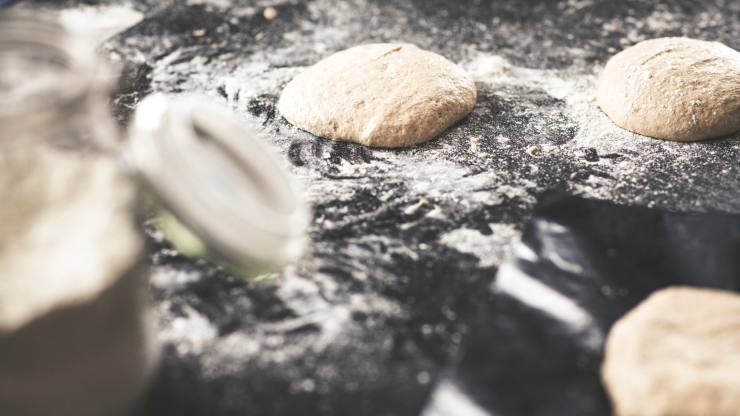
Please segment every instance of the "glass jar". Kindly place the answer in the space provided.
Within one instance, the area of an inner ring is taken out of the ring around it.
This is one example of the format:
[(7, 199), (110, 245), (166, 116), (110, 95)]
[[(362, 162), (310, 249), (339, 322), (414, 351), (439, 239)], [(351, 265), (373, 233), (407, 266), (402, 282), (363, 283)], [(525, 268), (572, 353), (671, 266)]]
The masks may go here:
[(107, 95), (111, 72), (97, 59), (93, 47), (55, 24), (35, 18), (5, 15), (0, 20), (0, 358), (0, 415), (98, 416), (122, 413), (136, 399), (152, 373), (158, 356), (143, 257), (143, 243), (134, 221), (136, 188), (122, 173), (117, 160), (117, 130), (108, 109)]

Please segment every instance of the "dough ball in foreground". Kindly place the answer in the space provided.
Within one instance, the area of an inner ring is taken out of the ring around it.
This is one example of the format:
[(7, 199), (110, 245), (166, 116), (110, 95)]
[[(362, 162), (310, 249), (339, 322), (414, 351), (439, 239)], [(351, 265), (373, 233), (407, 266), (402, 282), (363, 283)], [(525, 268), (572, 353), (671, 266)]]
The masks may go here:
[(677, 287), (656, 292), (615, 324), (608, 337), (602, 376), (618, 416), (707, 416), (737, 416), (740, 409), (740, 295), (717, 290)]
[(279, 111), (287, 120), (296, 126), (318, 136), (380, 147), (398, 147), (409, 146), (429, 140), (442, 132), (469, 113), (474, 106), (477, 96), (474, 80), (463, 69), (439, 55), (422, 50), (411, 44), (367, 44), (335, 53), (302, 72), (285, 87), (278, 104)]
[(675, 37), (654, 39), (641, 42), (617, 54), (609, 60), (600, 77), (597, 95), (598, 104), (617, 126), (643, 135), (666, 140), (691, 141), (720, 137), (740, 130), (740, 53), (720, 43)]

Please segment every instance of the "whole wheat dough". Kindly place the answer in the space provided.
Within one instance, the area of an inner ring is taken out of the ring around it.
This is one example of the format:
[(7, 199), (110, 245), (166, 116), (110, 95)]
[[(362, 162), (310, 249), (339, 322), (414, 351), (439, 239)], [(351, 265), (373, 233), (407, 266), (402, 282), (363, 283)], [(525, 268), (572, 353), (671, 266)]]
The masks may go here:
[(614, 325), (608, 337), (602, 377), (619, 416), (737, 416), (740, 411), (740, 295), (730, 292), (706, 289), (678, 287), (661, 290), (653, 294)]
[(617, 54), (609, 60), (600, 77), (597, 95), (598, 104), (614, 123), (623, 128), (643, 135), (661, 139), (684, 141), (701, 140), (723, 136), (740, 130), (740, 53), (720, 43), (674, 37), (654, 39), (641, 42)]
[(411, 44), (369, 44), (351, 48), (331, 55), (301, 73), (285, 87), (278, 104), (279, 111), (291, 124), (317, 135), (332, 139), (355, 142), (369, 146), (388, 147), (409, 146), (429, 140), (442, 132), (469, 113), (476, 102), (476, 88), (472, 78), (461, 68), (439, 55), (422, 50)]

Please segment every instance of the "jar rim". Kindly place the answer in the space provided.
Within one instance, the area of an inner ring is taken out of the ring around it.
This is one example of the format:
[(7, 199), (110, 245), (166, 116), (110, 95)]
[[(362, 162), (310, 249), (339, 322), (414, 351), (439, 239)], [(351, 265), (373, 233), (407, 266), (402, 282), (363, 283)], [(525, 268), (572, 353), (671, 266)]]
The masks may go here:
[[(43, 16), (30, 16), (26, 13), (14, 13), (0, 16), (0, 63), (12, 54), (22, 53), (22, 59), (28, 59), (29, 68), (35, 65), (43, 65), (33, 61), (39, 58), (52, 58), (56, 60), (54, 77), (56, 82), (52, 88), (25, 94), (19, 93), (0, 94), (0, 122), (3, 126), (4, 134), (11, 138), (17, 133), (31, 129), (43, 129), (68, 119), (76, 113), (94, 91), (98, 68), (98, 60), (92, 46), (82, 38), (67, 31), (57, 22)], [(51, 64), (45, 63), (50, 67), (46, 70), (52, 73)], [(9, 143), (0, 143), (1, 148)]]

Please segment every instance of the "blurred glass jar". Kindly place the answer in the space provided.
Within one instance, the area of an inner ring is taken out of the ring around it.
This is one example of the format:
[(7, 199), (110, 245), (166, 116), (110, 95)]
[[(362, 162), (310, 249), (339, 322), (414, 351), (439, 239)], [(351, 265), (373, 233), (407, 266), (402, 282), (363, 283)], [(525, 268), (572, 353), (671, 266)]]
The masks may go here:
[(85, 39), (68, 34), (57, 24), (22, 15), (5, 15), (0, 18), (0, 96), (2, 102), (0, 106), (0, 150), (45, 143), (64, 148), (80, 150), (94, 150), (109, 149), (116, 145), (116, 128), (109, 111), (107, 96), (111, 82), (115, 77), (111, 69), (99, 60), (92, 46)]
[(0, 358), (0, 415), (100, 416), (120, 414), (138, 397), (153, 371), (158, 355), (143, 259), (142, 240), (134, 221), (136, 188), (120, 171), (116, 153), (118, 133), (109, 111), (107, 99), (111, 72), (99, 62), (91, 45), (68, 34), (56, 24), (28, 17), (4, 16), (0, 19)]

